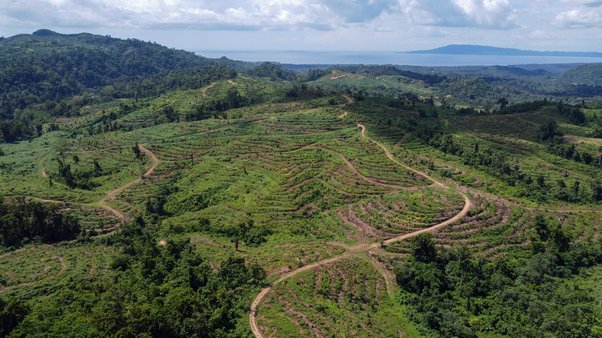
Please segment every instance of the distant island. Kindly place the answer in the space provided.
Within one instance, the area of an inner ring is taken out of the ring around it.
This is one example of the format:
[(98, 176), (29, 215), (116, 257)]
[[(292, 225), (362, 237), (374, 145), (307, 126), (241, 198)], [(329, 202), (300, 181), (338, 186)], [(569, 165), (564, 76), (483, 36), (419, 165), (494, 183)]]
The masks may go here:
[(409, 51), (404, 53), (417, 54), (429, 54), (452, 55), (487, 55), (510, 56), (541, 56), (564, 57), (579, 57), (602, 58), (602, 52), (583, 52), (561, 51), (541, 51), (525, 50), (510, 48), (503, 48), (478, 45), (450, 45), (441, 47), (429, 50)]

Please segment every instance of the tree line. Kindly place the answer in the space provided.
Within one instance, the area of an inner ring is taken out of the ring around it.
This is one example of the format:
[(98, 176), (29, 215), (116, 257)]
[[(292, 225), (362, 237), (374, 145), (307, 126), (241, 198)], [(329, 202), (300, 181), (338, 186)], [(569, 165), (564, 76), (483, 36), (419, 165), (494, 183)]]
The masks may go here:
[(523, 258), (512, 257), (510, 253), (494, 261), (488, 261), (469, 253), (468, 249), (442, 250), (437, 248), (429, 235), (422, 235), (413, 241), (412, 256), (409, 262), (397, 266), (395, 274), (402, 291), (402, 302), (410, 307), (410, 317), (424, 327), (425, 334), (452, 337), (476, 337), (485, 335), (523, 337), (552, 336), (575, 337), (598, 337), (602, 332), (594, 308), (594, 302), (589, 291), (581, 289), (568, 283), (569, 279), (579, 273), (582, 269), (602, 263), (602, 243), (573, 243), (566, 231), (556, 221), (537, 215), (531, 228), (531, 243), (530, 254)]
[(573, 184), (570, 188), (562, 178), (554, 182), (542, 174), (533, 174), (528, 170), (521, 168), (519, 162), (510, 160), (504, 152), (481, 146), (477, 142), (472, 149), (468, 149), (454, 140), (452, 135), (441, 133), (429, 139), (428, 144), (433, 147), (445, 153), (458, 156), (464, 164), (478, 168), (509, 185), (519, 187), (521, 195), (543, 201), (553, 199), (571, 202), (590, 202), (597, 203), (602, 202), (602, 184), (598, 182), (591, 182), (589, 193), (579, 179), (574, 180)]
[(81, 228), (78, 221), (75, 217), (62, 213), (57, 206), (46, 205), (35, 201), (28, 201), (23, 198), (17, 198), (13, 199), (5, 198), (0, 198), (0, 247), (9, 248), (16, 248), (28, 243), (53, 243), (61, 241), (74, 239), (79, 235)]
[(90, 278), (84, 275), (71, 278), (68, 287), (56, 291), (51, 297), (37, 298), (35, 302), (28, 302), (18, 299), (0, 297), (0, 333), (17, 337), (22, 336), (53, 335), (71, 336), (164, 337), (239, 337), (248, 335), (248, 322), (244, 319), (247, 314), (250, 295), (265, 284), (266, 273), (260, 266), (245, 263), (242, 258), (234, 257), (225, 258), (218, 266), (214, 267), (197, 253), (188, 240), (168, 240), (158, 245), (157, 232), (140, 218), (124, 226), (119, 233), (105, 240), (106, 244), (120, 248), (118, 253), (113, 257), (107, 278)]

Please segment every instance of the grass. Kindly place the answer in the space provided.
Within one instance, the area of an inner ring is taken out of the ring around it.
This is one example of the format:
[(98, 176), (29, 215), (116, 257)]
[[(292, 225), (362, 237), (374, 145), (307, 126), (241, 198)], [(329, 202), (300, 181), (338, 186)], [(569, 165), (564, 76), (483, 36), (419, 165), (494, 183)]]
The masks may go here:
[[(0, 195), (27, 196), (77, 203), (90, 203), (99, 199), (110, 191), (141, 175), (148, 165), (147, 159), (136, 160), (132, 151), (132, 145), (124, 144), (118, 145), (110, 135), (106, 135), (71, 139), (63, 132), (52, 132), (30, 142), (25, 142), (4, 145), (5, 156), (0, 157)], [(69, 189), (62, 181), (58, 173), (58, 159), (61, 159), (71, 166), (71, 170), (75, 175), (79, 172), (93, 172), (93, 161), (97, 160), (103, 170), (101, 175), (90, 180), (96, 187), (90, 190), (78, 189)], [(75, 163), (73, 155), (79, 157), (79, 162)]]
[[(493, 259), (502, 255), (517, 254), (524, 254), (530, 242), (527, 230), (533, 216), (531, 211), (523, 209), (519, 207), (485, 195), (472, 195), (473, 206), (466, 218), (433, 234), (435, 243), (441, 247), (448, 248), (466, 247), (472, 252), (485, 258)], [(411, 243), (406, 241), (397, 243), (386, 248), (390, 252), (409, 254), (411, 247)]]
[[(135, 160), (132, 150), (133, 143), (143, 144), (162, 161), (152, 176), (122, 191), (108, 204), (131, 216), (147, 216), (146, 201), (160, 193), (161, 186), (170, 186), (175, 192), (167, 197), (164, 207), (168, 216), (160, 217), (158, 226), (160, 239), (189, 239), (214, 268), (230, 256), (243, 256), (248, 262), (262, 264), (271, 280), (284, 272), (343, 253), (343, 248), (330, 242), (355, 243), (366, 240), (377, 241), (340, 214), (343, 210), (373, 205), (375, 209), (361, 215), (374, 229), (386, 225), (388, 231), (396, 234), (431, 225), (444, 219), (462, 207), (458, 195), (429, 187), (429, 181), (392, 163), (374, 143), (364, 140), (352, 119), (340, 119), (341, 109), (327, 104), (327, 99), (259, 106), (227, 112), (226, 118), (148, 126), (144, 123), (130, 131), (112, 131), (90, 135), (84, 133), (64, 143), (65, 132), (52, 132), (28, 144), (9, 145), (2, 160), (12, 165), (6, 172), (12, 177), (24, 175), (23, 184), (13, 180), (10, 193), (66, 201), (65, 212), (77, 215), (85, 229), (105, 229), (115, 222), (107, 212), (95, 207), (95, 203), (112, 190), (138, 177), (150, 164), (149, 159)], [(5, 268), (8, 290), (34, 290), (42, 285), (60, 285), (70, 273), (82, 273), (83, 262), (103, 259), (103, 254), (90, 256), (87, 252), (96, 245), (30, 247), (14, 253), (15, 266)], [(352, 315), (356, 308), (365, 312), (370, 319), (348, 333), (366, 336), (372, 327), (385, 336), (401, 330), (409, 334), (414, 332), (398, 303), (387, 295), (384, 282), (365, 258), (358, 262), (345, 261), (356, 280), (367, 278), (372, 291), (361, 297), (376, 298), (366, 307), (362, 301), (335, 305), (324, 300), (323, 304), (339, 314)], [(89, 191), (69, 190), (52, 174), (57, 171), (54, 159), (62, 153), (76, 171), (89, 167), (97, 159), (106, 174), (92, 180), (99, 186)], [(266, 242), (258, 246), (242, 243), (237, 252), (227, 231), (251, 219), (255, 227), (268, 230)], [(194, 100), (194, 92), (171, 94), (172, 103), (184, 97)], [(142, 117), (143, 108), (119, 119), (133, 121)], [(206, 91), (222, 90), (233, 83), (219, 83)], [(20, 260), (31, 262), (21, 268), (15, 268)], [(244, 86), (246, 79), (237, 79), (235, 86)], [(344, 334), (344, 327), (333, 328), (333, 332)], [(53, 180), (52, 187), (42, 171)], [(74, 162), (73, 155), (77, 155), (79, 163)], [(353, 292), (362, 292), (358, 285)], [(394, 330), (389, 323), (397, 323)]]
[(164, 123), (168, 122), (162, 114), (168, 106), (176, 113), (178, 120), (186, 120), (188, 115), (195, 112), (199, 106), (208, 103), (213, 100), (225, 98), (228, 90), (232, 88), (237, 90), (240, 95), (251, 99), (255, 102), (267, 101), (276, 96), (277, 88), (268, 82), (261, 80), (241, 76), (233, 80), (221, 81), (202, 88), (191, 90), (183, 90), (170, 92), (157, 98), (144, 100), (137, 103), (133, 111), (117, 120), (119, 124), (134, 126), (144, 125), (148, 126), (159, 123)]

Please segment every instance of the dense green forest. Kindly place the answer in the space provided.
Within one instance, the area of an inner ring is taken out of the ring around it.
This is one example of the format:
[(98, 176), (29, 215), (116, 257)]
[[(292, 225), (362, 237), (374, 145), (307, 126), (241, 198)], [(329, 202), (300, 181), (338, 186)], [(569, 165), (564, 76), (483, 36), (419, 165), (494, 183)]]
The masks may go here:
[[(94, 89), (98, 94), (114, 98), (155, 95), (170, 90), (181, 88), (195, 88), (214, 81), (235, 76), (235, 63), (227, 60), (212, 60), (201, 57), (189, 52), (174, 50), (155, 44), (132, 39), (124, 40), (88, 34), (64, 35), (41, 29), (31, 35), (20, 35), (5, 39), (0, 42), (1, 88), (2, 117), (11, 117), (17, 109), (22, 110), (37, 104), (55, 102)], [(45, 108), (61, 113), (59, 108), (50, 106)]]
[(7, 142), (38, 136), (42, 128), (41, 124), (49, 121), (48, 116), (68, 115), (82, 105), (99, 99), (132, 98), (158, 95), (170, 90), (196, 88), (224, 78), (236, 77), (235, 63), (225, 60), (209, 60), (188, 52), (172, 50), (162, 46), (137, 40), (123, 40), (89, 34), (63, 35), (46, 30), (41, 30), (29, 35), (20, 35), (0, 40), (0, 119), (0, 135)]
[(411, 315), (429, 330), (443, 336), (468, 337), (477, 337), (484, 334), (491, 335), (534, 337), (543, 334), (554, 336), (591, 337), (600, 335), (602, 327), (598, 326), (594, 307), (595, 301), (587, 291), (565, 282), (583, 269), (602, 263), (602, 243), (584, 245), (572, 243), (568, 235), (557, 222), (551, 221), (539, 215), (533, 224), (532, 253), (530, 257), (518, 259), (506, 258), (491, 262), (474, 257), (465, 247), (439, 252), (429, 235), (418, 237), (414, 240), (412, 259), (409, 263), (398, 266), (395, 272), (398, 283), (404, 291), (402, 301), (412, 307)]
[(107, 245), (118, 247), (120, 252), (112, 259), (108, 278), (91, 280), (83, 276), (68, 281), (66, 287), (53, 296), (42, 301), (28, 304), (15, 300), (4, 301), (0, 298), (0, 335), (4, 336), (9, 333), (13, 336), (109, 336), (132, 337), (136, 336), (175, 337), (233, 337), (240, 336), (244, 328), (239, 322), (239, 318), (245, 311), (249, 292), (264, 283), (265, 273), (258, 265), (249, 266), (240, 258), (231, 258), (225, 261), (215, 270), (201, 257), (193, 252), (187, 241), (168, 241), (161, 247), (157, 247), (152, 235), (140, 220), (123, 228), (119, 235), (107, 240)]
[(53, 243), (73, 239), (80, 233), (80, 226), (75, 218), (60, 213), (57, 206), (47, 206), (38, 202), (30, 202), (20, 199), (12, 201), (3, 198), (0, 202), (0, 250), (11, 247), (19, 247), (30, 242), (39, 243)]

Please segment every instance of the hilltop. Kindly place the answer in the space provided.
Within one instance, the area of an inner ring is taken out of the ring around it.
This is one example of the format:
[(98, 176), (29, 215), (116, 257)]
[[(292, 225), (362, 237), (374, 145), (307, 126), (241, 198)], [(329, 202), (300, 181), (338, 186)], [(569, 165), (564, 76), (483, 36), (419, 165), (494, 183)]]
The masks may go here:
[(602, 63), (597, 64), (587, 64), (576, 67), (569, 70), (562, 75), (563, 80), (570, 83), (574, 84), (578, 84), (594, 86), (602, 86)]
[(11, 141), (32, 134), (31, 126), (48, 120), (49, 115), (65, 115), (75, 107), (94, 101), (118, 98), (155, 96), (170, 90), (196, 88), (221, 79), (234, 78), (243, 64), (224, 59), (209, 59), (181, 50), (172, 49), (153, 43), (132, 39), (121, 39), (85, 33), (65, 35), (48, 30), (39, 30), (31, 34), (22, 34), (0, 40), (0, 121), (12, 121), (10, 125), (0, 128), (6, 140)]
[[(135, 89), (127, 87), (134, 81), (144, 77), (164, 76), (175, 72), (192, 71), (207, 67), (221, 66), (235, 68), (237, 64), (226, 59), (208, 59), (187, 51), (171, 49), (154, 43), (133, 39), (118, 39), (107, 36), (95, 35), (87, 33), (75, 34), (61, 34), (47, 30), (40, 30), (30, 34), (24, 34), (6, 38), (0, 41), (0, 71), (2, 75), (0, 94), (5, 98), (15, 91), (20, 92), (20, 96), (36, 96), (39, 102), (50, 98), (54, 99), (76, 94), (86, 90), (100, 89), (108, 85), (116, 85), (129, 92), (120, 94), (124, 96)], [(18, 102), (17, 106), (21, 108), (29, 102)]]

